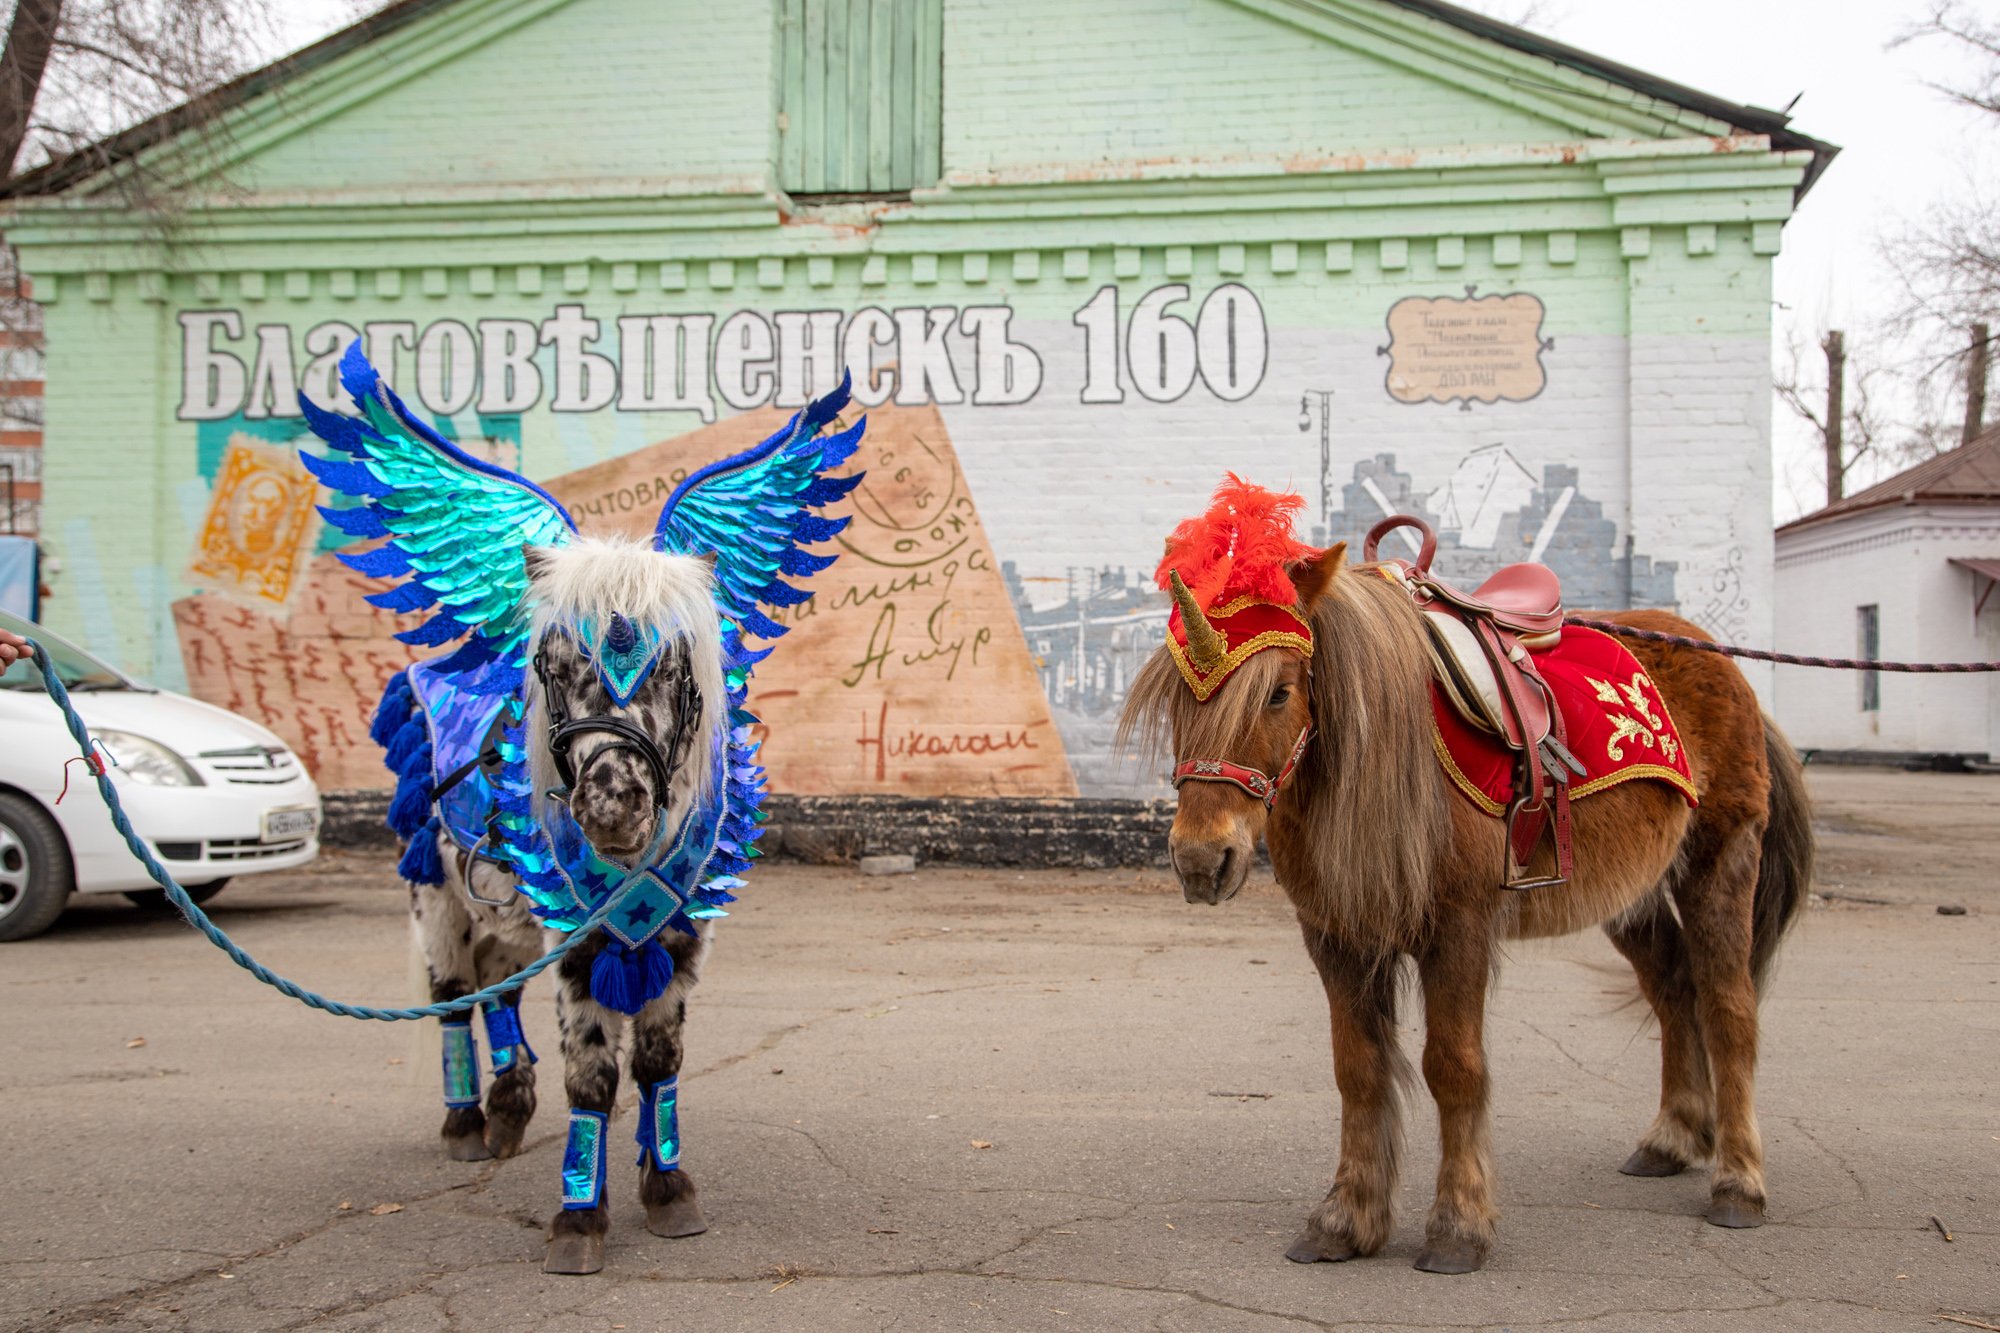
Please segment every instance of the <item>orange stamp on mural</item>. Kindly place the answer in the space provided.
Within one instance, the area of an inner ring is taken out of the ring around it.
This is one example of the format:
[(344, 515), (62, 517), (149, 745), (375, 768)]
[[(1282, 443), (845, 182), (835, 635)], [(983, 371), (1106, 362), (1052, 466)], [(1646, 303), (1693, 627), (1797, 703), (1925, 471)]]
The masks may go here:
[(298, 461), (294, 450), (234, 436), (226, 449), (189, 569), (190, 580), (212, 591), (230, 594), (267, 608), (287, 605), (311, 550), (319, 522), (315, 507), (319, 484)]

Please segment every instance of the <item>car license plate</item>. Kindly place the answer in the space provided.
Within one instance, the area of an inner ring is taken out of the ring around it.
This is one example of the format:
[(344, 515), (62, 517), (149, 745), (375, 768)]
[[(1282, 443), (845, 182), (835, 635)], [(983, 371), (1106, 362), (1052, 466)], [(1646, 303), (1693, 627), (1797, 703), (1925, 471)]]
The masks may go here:
[(310, 806), (266, 811), (263, 816), (262, 842), (290, 841), (310, 837), (319, 823), (320, 811)]

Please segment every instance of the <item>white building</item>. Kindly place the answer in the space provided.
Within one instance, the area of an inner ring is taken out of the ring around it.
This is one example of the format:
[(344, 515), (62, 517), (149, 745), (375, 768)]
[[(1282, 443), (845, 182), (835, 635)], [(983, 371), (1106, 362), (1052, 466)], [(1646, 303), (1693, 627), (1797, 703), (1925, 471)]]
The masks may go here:
[[(1777, 646), (1786, 651), (1811, 655), (1933, 662), (2000, 659), (2000, 597), (1991, 596), (2000, 577), (2000, 428), (1776, 530)], [(1776, 716), (1792, 741), (1802, 749), (1898, 758), (1986, 758), (2000, 753), (2000, 681), (1988, 673), (1938, 676), (1779, 667), (1775, 686)]]

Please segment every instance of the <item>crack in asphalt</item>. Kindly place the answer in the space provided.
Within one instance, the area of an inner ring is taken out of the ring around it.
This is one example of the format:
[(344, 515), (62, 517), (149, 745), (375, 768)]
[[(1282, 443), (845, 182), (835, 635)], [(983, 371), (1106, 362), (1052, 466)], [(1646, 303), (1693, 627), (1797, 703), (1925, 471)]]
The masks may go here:
[[(149, 1302), (185, 1288), (226, 1269), (232, 1269), (278, 1255), (368, 1214), (358, 1210), (348, 1213), (337, 1213), (320, 1225), (299, 1231), (253, 1251), (226, 1256), (220, 1265), (201, 1268), (67, 1310), (56, 1311), (40, 1321), (21, 1326), (15, 1333), (56, 1333), (81, 1318), (116, 1315), (128, 1304)], [(404, 1203), (423, 1203), (462, 1190), (482, 1191), (504, 1163), (494, 1160), (474, 1180), (459, 1182), (410, 1199)], [(187, 1252), (213, 1254), (209, 1250)]]

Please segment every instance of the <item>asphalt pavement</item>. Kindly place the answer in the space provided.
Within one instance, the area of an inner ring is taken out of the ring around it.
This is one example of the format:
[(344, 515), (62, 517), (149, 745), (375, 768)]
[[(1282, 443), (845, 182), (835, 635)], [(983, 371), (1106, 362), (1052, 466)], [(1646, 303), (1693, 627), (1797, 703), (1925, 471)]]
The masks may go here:
[[(1596, 934), (1514, 949), (1494, 996), (1489, 1027), (1502, 1223), (1489, 1267), (1461, 1278), (1412, 1271), (1437, 1159), (1434, 1112), (1415, 1098), (1397, 1233), (1383, 1255), (1343, 1265), (1293, 1266), (1282, 1251), (1332, 1178), (1336, 1117), (1324, 1002), (1282, 898), (1267, 880), (1222, 909), (1187, 907), (1161, 872), (923, 871), (889, 879), (789, 864), (760, 868), (722, 934), (691, 1011), (682, 1126), (712, 1230), (675, 1242), (647, 1235), (636, 1193), (629, 1086), (614, 1122), (608, 1267), (589, 1279), (540, 1272), (565, 1123), (549, 986), (533, 986), (525, 1011), (544, 1096), (524, 1156), (500, 1164), (445, 1161), (430, 1033), (318, 1015), (264, 989), (175, 919), (106, 899), (75, 906), (48, 936), (0, 951), (0, 1329), (670, 1330), (1508, 1328), (1835, 1330), (2000, 1328), (2000, 777), (1815, 771), (1823, 844), (1819, 899), (1783, 952), (1764, 1016), (1759, 1097), (1771, 1195), (1769, 1226), (1733, 1233), (1704, 1225), (1705, 1179), (1630, 1180), (1615, 1171), (1648, 1121), (1657, 1093), (1658, 1042), (1619, 959)], [(339, 997), (399, 1004), (413, 995), (402, 894), (385, 857), (331, 857), (310, 871), (233, 885), (211, 904), (217, 921), (268, 964)], [(1406, 1044), (1416, 1050), (1422, 1015), (1405, 1003)]]

